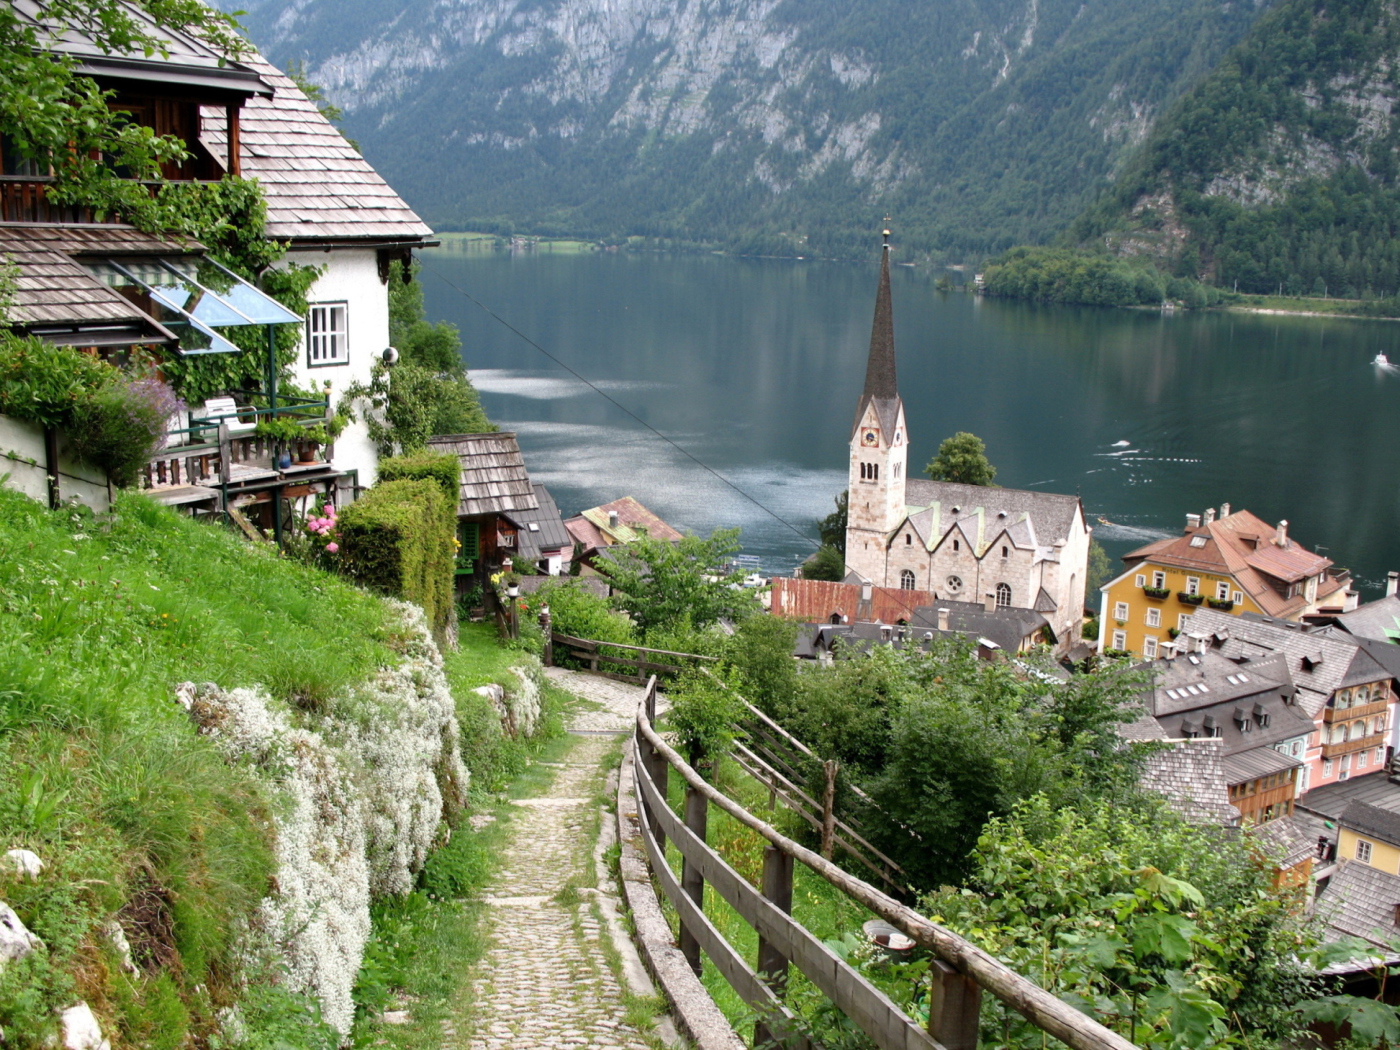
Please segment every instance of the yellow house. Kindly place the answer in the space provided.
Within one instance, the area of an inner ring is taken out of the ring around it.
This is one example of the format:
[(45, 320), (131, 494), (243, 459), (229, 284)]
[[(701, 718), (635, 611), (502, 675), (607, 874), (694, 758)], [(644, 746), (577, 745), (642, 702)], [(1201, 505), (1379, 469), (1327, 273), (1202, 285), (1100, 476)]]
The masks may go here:
[(1358, 861), (1393, 875), (1400, 875), (1400, 814), (1354, 799), (1342, 813), (1339, 823), (1337, 859)]
[(1355, 608), (1358, 596), (1350, 590), (1348, 573), (1332, 573), (1332, 562), (1289, 539), (1286, 520), (1272, 526), (1245, 510), (1232, 513), (1226, 503), (1218, 519), (1212, 507), (1204, 515), (1188, 514), (1185, 532), (1137, 549), (1124, 557), (1127, 570), (1102, 588), (1099, 649), (1126, 650), (1151, 660), (1164, 655), (1189, 615), (1203, 605), (1233, 614), (1252, 612), (1292, 621), (1322, 610), (1345, 612)]

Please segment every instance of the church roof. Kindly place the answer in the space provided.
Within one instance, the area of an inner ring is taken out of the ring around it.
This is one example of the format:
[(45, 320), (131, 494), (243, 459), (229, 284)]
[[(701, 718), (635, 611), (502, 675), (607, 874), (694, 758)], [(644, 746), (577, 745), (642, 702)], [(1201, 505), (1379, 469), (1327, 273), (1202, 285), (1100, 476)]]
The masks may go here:
[(941, 539), (953, 522), (971, 518), (980, 518), (982, 532), (978, 539), (979, 545), (990, 542), (1005, 529), (1018, 547), (1042, 544), (1053, 547), (1068, 540), (1080, 507), (1079, 497), (1021, 490), (912, 479), (906, 482), (905, 494), (910, 517), (922, 537)]
[(853, 426), (858, 426), (868, 407), (873, 401), (885, 440), (889, 441), (897, 422), (900, 400), (897, 387), (896, 364), (889, 263), (890, 247), (887, 234), (883, 248), (881, 271), (873, 320), (865, 383)]

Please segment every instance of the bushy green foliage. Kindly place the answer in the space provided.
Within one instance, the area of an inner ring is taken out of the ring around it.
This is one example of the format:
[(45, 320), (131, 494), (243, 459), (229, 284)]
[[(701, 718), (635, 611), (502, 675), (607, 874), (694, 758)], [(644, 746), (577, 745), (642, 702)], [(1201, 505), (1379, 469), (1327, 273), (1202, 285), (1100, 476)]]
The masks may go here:
[(691, 535), (673, 543), (644, 535), (632, 543), (611, 547), (597, 562), (598, 572), (612, 584), (615, 601), (643, 631), (684, 622), (700, 630), (722, 618), (740, 620), (756, 611), (759, 605), (752, 591), (741, 589), (742, 571), (725, 571), (729, 558), (740, 550), (739, 529), (716, 529), (708, 540)]
[(405, 480), (381, 482), (339, 514), (340, 556), (343, 571), (353, 579), (376, 590), (420, 605), (435, 633), (443, 631), (454, 612), (453, 599), (456, 525), (455, 506), (447, 500), (437, 480)]
[(818, 531), (822, 545), (835, 548), (844, 558), (848, 517), (849, 490), (844, 491), (834, 499), (836, 509), (829, 515), (818, 521)]
[(823, 544), (801, 565), (801, 575), (803, 579), (839, 582), (845, 578), (846, 572), (844, 558), (839, 550), (834, 546)]
[[(1298, 957), (1308, 935), (1295, 890), (1274, 888), (1268, 864), (1260, 864), (1247, 841), (1218, 829), (1188, 825), (1159, 802), (1141, 799), (1132, 805), (1094, 801), (1076, 810), (1059, 807), (1046, 796), (1036, 794), (990, 822), (978, 838), (966, 889), (943, 888), (923, 901), (924, 910), (1058, 996), (1087, 1011), (1138, 1046), (1185, 1048), (1279, 1045), (1297, 1033), (1289, 1005), (1310, 994), (1315, 984)], [(983, 1039), (1010, 1048), (1043, 1046), (1043, 1032), (993, 1002), (984, 1002)]]
[(460, 495), (461, 463), (455, 454), (420, 451), (407, 455), (390, 457), (380, 460), (378, 467), (378, 475), (381, 482), (400, 480), (432, 480), (439, 486), (452, 505), (456, 506)]
[[(231, 687), (264, 683), (281, 699), (340, 693), (391, 657), (383, 604), (329, 575), (302, 567), (133, 495), (121, 495), (110, 519), (75, 510), (52, 512), (15, 493), (0, 489), (0, 768), (0, 821), (6, 848), (29, 847), (45, 860), (44, 878), (32, 882), (0, 874), (0, 895), (45, 942), (46, 950), (0, 974), (0, 1026), (17, 1047), (39, 1047), (54, 1027), (55, 1009), (83, 996), (109, 1010), (119, 1036), (131, 1044), (182, 1045), (213, 1028), (217, 1006), (240, 999), (231, 937), (269, 887), (271, 802), (247, 770), (229, 765), (172, 698), (178, 682), (214, 680)], [(115, 916), (121, 921), (143, 973), (129, 981), (107, 955), (99, 924)], [(263, 1031), (251, 1002), (244, 1016), (252, 1037)], [(284, 995), (306, 1016), (308, 1000)], [(255, 997), (277, 995), (255, 982)]]
[(925, 468), (926, 475), (933, 480), (981, 486), (991, 486), (997, 473), (996, 468), (987, 460), (985, 443), (975, 435), (968, 432), (959, 432), (941, 442), (936, 455)]
[(727, 752), (734, 735), (733, 726), (743, 712), (742, 705), (733, 689), (722, 679), (726, 671), (721, 670), (708, 672), (698, 669), (685, 669), (668, 691), (671, 706), (666, 718), (666, 725), (675, 732), (677, 748), (692, 766), (711, 772), (717, 759)]
[(743, 696), (760, 709), (772, 711), (789, 705), (797, 691), (797, 667), (793, 654), (798, 628), (795, 623), (770, 616), (754, 616), (742, 622), (723, 648), (723, 656), (738, 677), (735, 685)]
[(465, 366), (461, 354), (461, 341), (456, 327), (448, 322), (431, 323), (427, 321), (422, 286), (418, 278), (422, 265), (414, 263), (405, 274), (402, 262), (396, 260), (390, 264), (389, 286), (390, 341), (399, 351), (404, 362), (424, 368), (434, 373), (457, 376), (465, 376)]
[(497, 429), (486, 417), (475, 391), (464, 376), (443, 375), (418, 365), (402, 362), (392, 367), (375, 361), (369, 384), (354, 384), (344, 392), (345, 402), (363, 414), (370, 436), (381, 456), (412, 453), (424, 449), (429, 438), (437, 435), (491, 432)]
[(75, 349), (51, 345), (43, 340), (0, 333), (0, 413), (62, 431), (69, 438), (69, 451), (80, 460), (107, 473), (114, 485), (132, 487), (151, 455), (164, 442), (166, 421), (178, 404), (168, 387), (154, 378), (130, 379), (117, 369)]

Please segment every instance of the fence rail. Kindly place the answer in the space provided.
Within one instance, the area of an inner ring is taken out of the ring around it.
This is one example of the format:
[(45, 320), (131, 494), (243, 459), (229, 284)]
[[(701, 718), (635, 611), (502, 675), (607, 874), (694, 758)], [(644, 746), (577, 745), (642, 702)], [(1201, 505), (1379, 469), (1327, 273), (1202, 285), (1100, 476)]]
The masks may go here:
[[(885, 893), (776, 831), (701, 778), (655, 731), (656, 681), (653, 675), (638, 710), (632, 747), (642, 838), (656, 881), (681, 916), (680, 947), (698, 974), (702, 951), (761, 1019), (755, 1038), (793, 1035), (793, 1020), (783, 1003), (788, 967), (794, 965), (883, 1050), (976, 1050), (982, 992), (986, 990), (1048, 1034), (1077, 1050), (1134, 1050), (1130, 1042), (1066, 1004), (962, 938), (933, 923)], [(935, 954), (929, 991), (929, 1022), (926, 1032), (887, 997), (790, 916), (793, 862), (798, 862)], [(714, 805), (767, 840), (762, 891), (756, 890), (705, 843), (708, 806)], [(760, 935), (757, 970), (739, 957), (702, 913), (706, 881)], [(677, 817), (666, 802), (669, 776), (673, 769), (685, 783), (684, 817)], [(668, 838), (682, 855), (682, 874), (677, 881), (665, 861), (664, 844)]]
[[(644, 656), (632, 657), (608, 654), (604, 649), (655, 655), (704, 662), (716, 662), (715, 657), (661, 650), (598, 640), (578, 638), (551, 631), (549, 635), (552, 645), (561, 645), (569, 650), (567, 655), (588, 665), (591, 672), (645, 684), (649, 675), (659, 672), (678, 673), (684, 668), (678, 663), (646, 660)], [(634, 674), (620, 675), (600, 670), (600, 664), (637, 668)]]

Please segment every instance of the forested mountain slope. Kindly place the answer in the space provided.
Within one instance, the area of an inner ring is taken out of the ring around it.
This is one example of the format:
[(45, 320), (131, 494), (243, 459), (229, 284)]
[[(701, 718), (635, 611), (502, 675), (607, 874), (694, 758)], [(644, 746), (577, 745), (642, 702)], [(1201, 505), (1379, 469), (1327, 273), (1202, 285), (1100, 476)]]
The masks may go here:
[(1211, 68), (1251, 25), (1258, 5), (1236, 0), (940, 0), (530, 0), (243, 0), (253, 40), (278, 63), (300, 60), (346, 114), (346, 129), (374, 164), (427, 219), (440, 227), (509, 229), (615, 238), (640, 235), (754, 250), (844, 254), (863, 250), (884, 214), (893, 216), (904, 244), (963, 255), (1040, 239), (1063, 229), (1109, 182), (1161, 112)]
[(1400, 87), (1400, 6), (1393, 0), (1280, 0), (1210, 75), (1165, 114), (1138, 156), (1128, 164), (1111, 192), (1073, 226), (1073, 241), (1105, 245), (1124, 254), (1156, 256), (1181, 273), (1201, 276), (1242, 292), (1392, 297), (1400, 288), (1400, 125), (1394, 110)]

